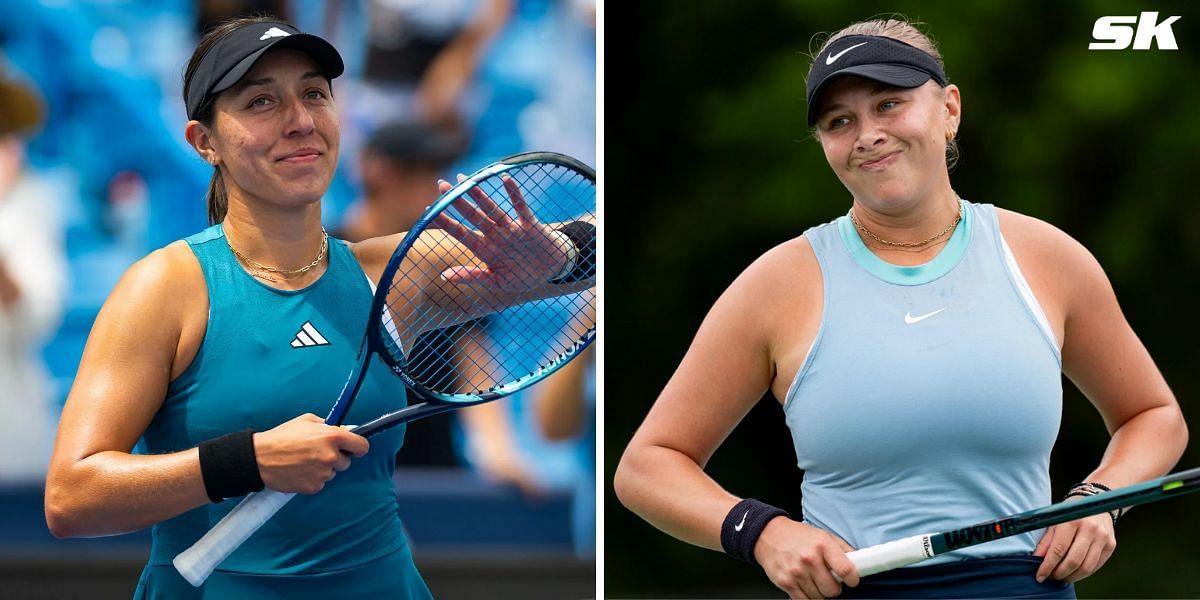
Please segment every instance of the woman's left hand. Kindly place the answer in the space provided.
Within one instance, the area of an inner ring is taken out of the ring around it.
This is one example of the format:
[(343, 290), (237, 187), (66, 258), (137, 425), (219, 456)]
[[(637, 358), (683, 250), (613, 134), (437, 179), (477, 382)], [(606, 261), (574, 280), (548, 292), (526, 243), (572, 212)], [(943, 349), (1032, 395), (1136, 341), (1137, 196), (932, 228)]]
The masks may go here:
[[(449, 268), (441, 274), (448, 282), (463, 285), (485, 285), (496, 289), (519, 292), (549, 281), (562, 271), (573, 250), (571, 242), (539, 222), (525, 200), (516, 182), (504, 175), (501, 180), (511, 202), (513, 215), (501, 207), (482, 190), (475, 188), (454, 202), (453, 206), (475, 229), (463, 225), (443, 212), (436, 218), (436, 224), (459, 241), (485, 264), (486, 268), (462, 265)], [(452, 187), (448, 182), (439, 181), (439, 192), (443, 194)], [(459, 181), (466, 179), (460, 174)]]
[(1115, 529), (1112, 519), (1107, 512), (1060, 524), (1049, 528), (1036, 548), (1033, 554), (1044, 559), (1036, 574), (1039, 583), (1047, 578), (1074, 583), (1095, 573), (1111, 557), (1116, 545)]

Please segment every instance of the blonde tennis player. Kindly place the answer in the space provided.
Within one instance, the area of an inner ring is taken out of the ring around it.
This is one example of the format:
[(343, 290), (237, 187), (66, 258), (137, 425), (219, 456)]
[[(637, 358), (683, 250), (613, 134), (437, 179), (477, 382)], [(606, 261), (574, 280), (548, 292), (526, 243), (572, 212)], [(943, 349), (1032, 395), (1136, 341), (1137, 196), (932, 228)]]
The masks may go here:
[[(928, 37), (904, 21), (859, 22), (831, 36), (817, 54), (807, 78), (808, 119), (828, 163), (851, 197), (846, 215), (769, 250), (745, 270), (713, 306), (682, 361), (625, 451), (614, 480), (620, 501), (651, 523), (679, 539), (760, 564), (769, 580), (793, 597), (1074, 597), (1073, 583), (1097, 571), (1114, 552), (1116, 515), (1104, 514), (950, 553), (924, 564), (861, 579), (845, 554), (853, 549), (1032, 509), (1052, 502), (1047, 463), (1060, 426), (1062, 402), (1061, 375), (1065, 373), (1096, 405), (1112, 437), (1101, 463), (1068, 496), (1084, 495), (1165, 474), (1180, 457), (1188, 438), (1179, 407), (1151, 358), (1126, 321), (1102, 268), (1085, 248), (1055, 227), (1036, 219), (958, 197), (948, 174), (956, 133), (964, 117), (965, 94), (947, 78), (941, 57)], [(703, 468), (733, 428), (767, 389), (781, 400), (803, 476), (803, 516), (725, 491)]]

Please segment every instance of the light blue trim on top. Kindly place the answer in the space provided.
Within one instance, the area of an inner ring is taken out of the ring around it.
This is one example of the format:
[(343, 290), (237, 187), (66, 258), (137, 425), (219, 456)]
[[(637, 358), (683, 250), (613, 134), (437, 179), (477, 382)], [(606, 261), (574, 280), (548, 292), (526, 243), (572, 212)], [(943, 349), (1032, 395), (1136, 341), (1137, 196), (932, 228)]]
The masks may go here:
[(900, 266), (885, 261), (877, 256), (865, 245), (851, 221), (849, 214), (836, 220), (845, 247), (855, 262), (877, 278), (896, 285), (909, 286), (923, 285), (938, 279), (951, 271), (965, 255), (970, 243), (972, 223), (974, 213), (969, 203), (960, 199), (963, 218), (944, 248), (929, 262), (914, 266)]

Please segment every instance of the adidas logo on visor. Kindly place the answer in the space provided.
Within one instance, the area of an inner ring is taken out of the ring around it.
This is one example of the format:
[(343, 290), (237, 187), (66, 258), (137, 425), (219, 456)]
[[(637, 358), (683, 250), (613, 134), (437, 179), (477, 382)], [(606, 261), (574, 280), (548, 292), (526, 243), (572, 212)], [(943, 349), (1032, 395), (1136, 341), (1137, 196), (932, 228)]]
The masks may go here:
[(290, 35), (290, 34), (276, 27), (271, 27), (258, 39), (262, 40), (266, 40), (272, 37), (286, 37)]

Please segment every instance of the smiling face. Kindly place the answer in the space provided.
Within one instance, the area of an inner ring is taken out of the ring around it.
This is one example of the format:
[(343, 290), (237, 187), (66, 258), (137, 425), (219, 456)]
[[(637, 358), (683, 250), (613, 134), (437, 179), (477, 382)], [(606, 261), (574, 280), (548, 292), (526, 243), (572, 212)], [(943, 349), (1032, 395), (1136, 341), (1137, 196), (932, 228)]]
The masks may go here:
[(295, 50), (276, 50), (265, 53), (235, 86), (220, 93), (215, 102), (212, 128), (205, 127), (196, 122), (189, 123), (188, 138), (204, 158), (222, 168), (231, 197), (252, 198), (283, 207), (304, 205), (319, 201), (330, 184), (337, 163), (340, 126), (328, 81), (308, 54)]
[(945, 155), (946, 143), (957, 129), (960, 115), (959, 91), (953, 84), (943, 88), (933, 81), (912, 89), (897, 88), (855, 76), (847, 76), (836, 80), (823, 92), (817, 120), (818, 137), (828, 163), (841, 181), (856, 199), (880, 210), (899, 209), (935, 192), (949, 181)]

